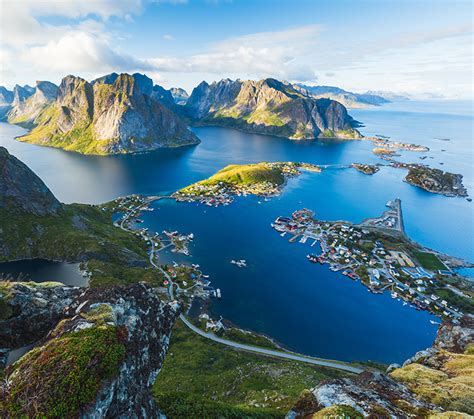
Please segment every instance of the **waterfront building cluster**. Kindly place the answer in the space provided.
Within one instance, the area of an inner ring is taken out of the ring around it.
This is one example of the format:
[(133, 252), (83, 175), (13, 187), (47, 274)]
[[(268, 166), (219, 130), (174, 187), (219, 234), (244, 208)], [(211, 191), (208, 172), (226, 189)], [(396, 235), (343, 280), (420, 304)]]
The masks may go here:
[[(306, 256), (311, 263), (327, 264), (332, 271), (340, 271), (346, 277), (360, 281), (373, 293), (391, 292), (392, 298), (403, 300), (405, 305), (409, 304), (420, 310), (426, 310), (438, 315), (458, 319), (464, 314), (458, 307), (438, 295), (438, 291), (446, 288), (443, 278), (444, 274), (453, 275), (447, 266), (439, 260), (437, 255), (409, 241), (404, 237), (401, 213), (396, 210), (400, 203), (396, 201), (389, 201), (388, 205), (390, 209), (379, 218), (367, 220), (357, 225), (341, 221), (332, 222), (317, 220), (312, 211), (305, 209), (295, 211), (291, 217), (278, 217), (271, 226), (282, 236), (291, 235), (290, 242), (309, 243), (311, 248), (319, 248), (320, 252), (314, 251)], [(436, 260), (440, 269), (427, 269), (417, 260), (417, 256)], [(455, 287), (449, 285), (451, 292), (463, 293)], [(468, 294), (462, 293), (466, 298), (470, 298)]]

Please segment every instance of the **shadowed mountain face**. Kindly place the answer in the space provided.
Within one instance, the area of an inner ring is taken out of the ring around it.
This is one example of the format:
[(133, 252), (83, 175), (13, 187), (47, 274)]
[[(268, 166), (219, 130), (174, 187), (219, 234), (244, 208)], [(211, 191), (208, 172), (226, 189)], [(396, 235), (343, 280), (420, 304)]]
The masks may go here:
[(35, 174), (24, 164), (15, 157), (11, 155), (4, 147), (0, 147), (0, 209), (28, 212), (36, 215), (55, 214), (61, 207), (60, 203), (54, 196), (39, 177)]
[[(57, 147), (86, 154), (113, 154), (145, 151), (163, 147), (174, 147), (195, 144), (199, 142), (196, 136), (188, 130), (182, 119), (154, 98), (154, 89), (152, 80), (141, 74), (118, 74), (113, 73), (90, 83), (78, 77), (68, 76), (63, 79), (56, 95), (52, 101), (43, 105), (40, 111), (32, 119), (23, 113), (21, 122), (27, 121), (36, 127), (29, 133), (19, 140), (37, 144)], [(168, 101), (174, 102), (170, 93)]]
[(191, 118), (201, 124), (228, 126), (252, 132), (267, 134), (294, 139), (312, 139), (324, 137), (355, 138), (361, 138), (356, 128), (357, 124), (348, 114), (344, 106), (337, 102), (327, 99), (315, 99), (302, 90), (288, 83), (272, 79), (268, 79), (257, 81), (234, 81), (226, 79), (210, 84), (203, 82), (194, 89), (185, 106), (185, 113)]

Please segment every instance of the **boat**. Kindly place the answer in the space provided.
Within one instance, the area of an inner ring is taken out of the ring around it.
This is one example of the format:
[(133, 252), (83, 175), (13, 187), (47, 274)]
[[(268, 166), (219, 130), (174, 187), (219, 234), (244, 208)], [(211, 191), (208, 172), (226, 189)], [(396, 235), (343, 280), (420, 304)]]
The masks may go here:
[(216, 290), (216, 294), (217, 298), (219, 298), (220, 300), (221, 296), (221, 291), (218, 287)]
[(309, 261), (315, 263), (319, 262), (318, 261), (318, 257), (315, 255), (309, 254), (306, 256)]
[(398, 297), (398, 294), (395, 292), (391, 292), (391, 296), (394, 300), (395, 299)]

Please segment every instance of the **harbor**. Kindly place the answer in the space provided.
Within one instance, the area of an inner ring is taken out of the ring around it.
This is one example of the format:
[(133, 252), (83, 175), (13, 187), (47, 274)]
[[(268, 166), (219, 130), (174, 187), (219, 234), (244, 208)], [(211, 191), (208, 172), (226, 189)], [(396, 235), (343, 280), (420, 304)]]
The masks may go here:
[(380, 217), (364, 219), (359, 225), (341, 221), (330, 222), (316, 219), (313, 212), (307, 209), (295, 210), (290, 217), (278, 217), (270, 226), (282, 236), (288, 233), (292, 237), (287, 241), (305, 245), (310, 239), (312, 248), (318, 242), (321, 253), (309, 253), (306, 257), (309, 262), (322, 265), (328, 265), (329, 269), (353, 280), (360, 280), (374, 295), (390, 290), (392, 298), (400, 300), (418, 310), (426, 310), (435, 315), (457, 319), (463, 315), (463, 311), (455, 304), (456, 298), (447, 299), (445, 290), (471, 300), (470, 295), (460, 290), (450, 282), (455, 282), (455, 274), (449, 266), (449, 260), (443, 260), (442, 256), (407, 239), (404, 227), (400, 199), (386, 202), (388, 209)]

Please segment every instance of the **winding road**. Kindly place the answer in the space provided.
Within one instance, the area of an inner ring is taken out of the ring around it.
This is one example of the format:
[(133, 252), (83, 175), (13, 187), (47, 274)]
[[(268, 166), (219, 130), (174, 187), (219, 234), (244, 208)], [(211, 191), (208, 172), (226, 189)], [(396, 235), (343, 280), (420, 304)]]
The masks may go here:
[[(303, 362), (309, 364), (337, 369), (356, 374), (363, 372), (363, 369), (342, 362), (318, 358), (314, 358), (295, 353), (268, 349), (236, 342), (219, 337), (212, 333), (204, 331), (194, 325), (181, 313), (180, 318), (187, 327), (192, 331), (205, 338), (213, 341), (233, 348), (237, 350), (241, 350), (258, 354), (265, 356), (294, 361)], [(163, 250), (167, 245), (155, 251), (155, 246), (152, 240), (149, 258), (150, 263), (164, 275), (169, 282), (168, 293), (171, 300), (174, 300), (174, 283), (168, 273), (154, 262), (155, 252)], [(120, 227), (126, 230), (121, 222)]]

